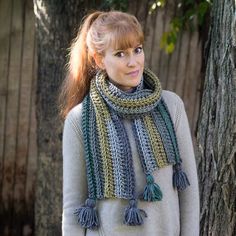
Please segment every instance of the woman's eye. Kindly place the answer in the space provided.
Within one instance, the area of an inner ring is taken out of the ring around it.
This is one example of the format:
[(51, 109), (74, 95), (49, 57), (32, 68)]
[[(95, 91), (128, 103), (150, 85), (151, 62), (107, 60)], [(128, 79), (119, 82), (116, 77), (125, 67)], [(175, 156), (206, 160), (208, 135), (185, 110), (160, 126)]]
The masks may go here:
[(135, 47), (135, 52), (136, 54), (140, 54), (143, 50), (143, 48), (141, 47), (137, 47), (136, 49)]
[(117, 52), (115, 55), (115, 56), (120, 57), (124, 57), (125, 53), (124, 55), (124, 52)]

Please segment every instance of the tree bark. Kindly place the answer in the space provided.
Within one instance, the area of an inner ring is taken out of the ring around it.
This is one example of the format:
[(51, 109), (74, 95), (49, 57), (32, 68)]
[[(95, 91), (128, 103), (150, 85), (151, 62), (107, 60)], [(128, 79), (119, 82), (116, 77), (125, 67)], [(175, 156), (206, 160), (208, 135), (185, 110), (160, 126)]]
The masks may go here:
[(236, 150), (236, 92), (236, 49), (235, 2), (231, 0), (214, 0), (211, 15), (211, 23), (208, 41), (206, 46), (207, 60), (207, 64), (204, 89), (197, 133), (197, 138), (199, 149), (199, 161), (198, 165), (201, 200), (201, 235), (227, 236), (236, 235), (236, 204), (235, 200), (236, 192), (236, 181), (235, 170), (236, 162), (235, 158)]
[(66, 0), (54, 1), (38, 0), (34, 0), (34, 8), (36, 19), (36, 23), (38, 46), (38, 73), (37, 96), (37, 141), (39, 153), (38, 154), (38, 164), (36, 190), (35, 215), (35, 235), (61, 235), (61, 218), (62, 196), (62, 155), (61, 150), (62, 128), (62, 121), (58, 118), (57, 98), (60, 84), (65, 76), (65, 69), (67, 49), (72, 38), (75, 37), (79, 24), (87, 9), (86, 1)]

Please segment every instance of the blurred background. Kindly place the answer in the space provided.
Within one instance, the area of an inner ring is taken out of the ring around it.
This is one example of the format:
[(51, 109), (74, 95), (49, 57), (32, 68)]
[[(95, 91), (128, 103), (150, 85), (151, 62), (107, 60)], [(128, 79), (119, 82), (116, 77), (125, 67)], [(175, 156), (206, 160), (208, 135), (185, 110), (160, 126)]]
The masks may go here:
[[(212, 41), (217, 41), (211, 35), (209, 31), (213, 17), (211, 1), (171, 0), (154, 1), (148, 0), (136, 1), (82, 1), (70, 0), (66, 1), (26, 0), (0, 0), (0, 235), (61, 235), (62, 173), (62, 164), (61, 145), (63, 122), (58, 115), (57, 98), (60, 85), (65, 76), (68, 48), (72, 39), (76, 36), (80, 23), (84, 15), (93, 9), (105, 10), (116, 9), (130, 12), (138, 18), (144, 30), (146, 66), (152, 69), (161, 81), (163, 89), (174, 91), (183, 99), (187, 113), (194, 144), (199, 171), (200, 183), (205, 183), (204, 173), (214, 176), (210, 166), (217, 166), (218, 161), (225, 159), (218, 158), (213, 165), (210, 159), (206, 159), (207, 155), (206, 147), (200, 143), (209, 143), (218, 133), (211, 132), (210, 141), (205, 129), (198, 128), (208, 120), (204, 116), (218, 116), (219, 110), (208, 104), (205, 109), (201, 107), (204, 90), (205, 78), (219, 78), (217, 68), (207, 71), (207, 60), (210, 56)], [(222, 235), (217, 227), (217, 222), (224, 218), (228, 225), (224, 235), (235, 235), (235, 188), (226, 193), (226, 207), (231, 212), (214, 221), (210, 215), (210, 210), (204, 208), (214, 196), (215, 187), (210, 190), (202, 187), (200, 192), (205, 193), (206, 198), (202, 197), (201, 235)], [(215, 1), (215, 8), (223, 14), (228, 14), (229, 22), (233, 22), (235, 7), (233, 3)], [(231, 134), (227, 142), (231, 142), (230, 151), (225, 150), (225, 154), (233, 159), (235, 154), (234, 143), (235, 138)], [(232, 122), (228, 122), (227, 132), (221, 130), (221, 135), (231, 131), (235, 120), (234, 111), (231, 110)], [(222, 35), (232, 30), (231, 26), (223, 18), (223, 23), (218, 26), (225, 30)], [(233, 88), (229, 92), (225, 86), (221, 91), (232, 95), (226, 103), (232, 105)], [(218, 93), (216, 89), (216, 94), (205, 95), (206, 102), (216, 98)], [(211, 158), (213, 154), (218, 157), (213, 145), (208, 148)], [(220, 53), (218, 58), (214, 61), (216, 66), (223, 66), (216, 62), (222, 58), (224, 53)], [(215, 186), (216, 179), (211, 178), (207, 186)], [(225, 68), (225, 74), (230, 78), (236, 75), (227, 73)], [(225, 52), (226, 58), (231, 49), (231, 45)], [(228, 164), (235, 167), (235, 160)], [(222, 80), (229, 86), (231, 81)], [(209, 84), (210, 91), (216, 88)], [(219, 5), (224, 3), (228, 10)], [(221, 50), (220, 43), (215, 47)], [(227, 42), (233, 46), (233, 40)], [(208, 165), (202, 160), (209, 160)], [(199, 143), (197, 139), (199, 129)], [(228, 172), (231, 177), (233, 172)], [(218, 150), (220, 141), (218, 138)]]

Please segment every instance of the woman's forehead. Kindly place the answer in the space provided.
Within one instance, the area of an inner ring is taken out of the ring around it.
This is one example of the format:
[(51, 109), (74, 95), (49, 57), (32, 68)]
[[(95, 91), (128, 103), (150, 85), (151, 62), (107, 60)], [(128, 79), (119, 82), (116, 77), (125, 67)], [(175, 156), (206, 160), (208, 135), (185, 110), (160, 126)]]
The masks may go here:
[(113, 50), (124, 50), (130, 48), (134, 48), (138, 46), (139, 45), (143, 44), (144, 39), (143, 32), (141, 31), (137, 28), (127, 26), (125, 27), (111, 29), (109, 33), (106, 34), (103, 40), (103, 53), (109, 48)]
[(123, 50), (129, 48), (134, 48), (143, 43), (142, 39), (136, 35), (132, 34), (128, 34), (130, 35), (125, 35), (118, 37), (114, 37), (113, 40), (112, 38), (108, 44), (110, 48), (113, 48), (115, 50)]

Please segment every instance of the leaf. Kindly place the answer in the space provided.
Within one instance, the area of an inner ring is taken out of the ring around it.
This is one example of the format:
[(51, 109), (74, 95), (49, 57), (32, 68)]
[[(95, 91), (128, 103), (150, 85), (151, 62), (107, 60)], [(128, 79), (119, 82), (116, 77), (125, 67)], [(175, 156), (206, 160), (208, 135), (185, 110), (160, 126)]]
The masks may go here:
[(166, 51), (168, 54), (173, 52), (175, 48), (175, 44), (173, 43), (171, 43), (166, 46)]
[[(170, 23), (170, 31), (168, 32), (164, 32), (161, 38), (160, 45), (160, 46), (163, 50), (164, 48), (167, 53), (169, 53), (173, 52), (179, 33), (183, 30), (187, 30), (191, 32), (195, 31), (198, 25), (203, 25), (207, 12), (210, 10), (212, 4), (212, 0), (201, 0), (197, 1), (193, 0), (179, 0), (177, 12), (177, 16), (172, 19)], [(163, 7), (166, 1), (166, 0), (157, 0), (153, 2), (153, 8), (152, 12), (162, 5), (163, 3)]]
[(166, 43), (167, 45), (168, 32), (164, 32), (161, 38), (160, 42), (160, 46), (162, 49), (165, 48)]
[(198, 7), (197, 10), (198, 23), (201, 27), (202, 26), (204, 22), (205, 16), (207, 12), (210, 7), (210, 3), (206, 1), (205, 2), (201, 2)]

